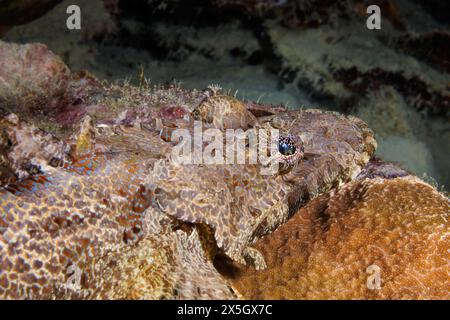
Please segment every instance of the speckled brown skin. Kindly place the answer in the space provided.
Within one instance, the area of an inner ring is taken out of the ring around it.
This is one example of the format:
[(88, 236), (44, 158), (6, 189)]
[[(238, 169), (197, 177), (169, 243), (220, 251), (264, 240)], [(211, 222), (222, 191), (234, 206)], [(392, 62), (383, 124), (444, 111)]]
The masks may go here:
[[(205, 256), (198, 232), (191, 228), (175, 231), (178, 224), (153, 207), (153, 191), (145, 188), (145, 178), (152, 175), (152, 168), (159, 153), (153, 149), (152, 157), (144, 152), (145, 158), (130, 154), (105, 152), (83, 156), (61, 168), (44, 167), (45, 174), (39, 174), (13, 185), (9, 185), (0, 193), (1, 227), (0, 295), (4, 298), (218, 298), (231, 298), (236, 297)], [(151, 143), (152, 136), (148, 136), (147, 142)], [(198, 274), (198, 278), (188, 276)]]
[[(163, 140), (158, 133), (138, 126), (102, 125), (96, 128), (93, 136), (86, 135), (90, 130), (81, 125), (72, 148), (76, 151), (83, 145), (79, 140), (93, 139), (94, 153), (81, 156), (76, 152), (77, 158), (62, 168), (40, 166), (45, 175), (36, 175), (15, 185), (10, 185), (1, 193), (2, 221), (2, 249), (1, 290), (5, 298), (43, 298), (154, 297), (149, 292), (158, 292), (160, 297), (222, 297), (229, 298), (235, 296), (205, 257), (199, 254), (203, 251), (201, 239), (191, 240), (197, 247), (186, 244), (187, 248), (176, 253), (172, 244), (180, 237), (186, 240), (187, 234), (174, 234), (170, 228), (157, 231), (153, 228), (146, 231), (143, 224), (149, 210), (182, 222), (206, 224), (212, 228), (218, 247), (235, 260), (244, 263), (249, 261), (259, 267), (264, 267), (264, 257), (247, 246), (256, 238), (272, 230), (287, 219), (305, 201), (342, 180), (350, 179), (373, 152), (374, 142), (370, 133), (362, 123), (342, 116), (311, 111), (278, 115), (276, 121), (295, 120), (290, 129), (290, 133), (303, 132), (305, 151), (316, 154), (310, 159), (303, 159), (284, 175), (262, 176), (257, 165), (178, 165), (167, 157), (172, 143)], [(153, 287), (152, 272), (141, 276), (139, 289), (133, 284), (134, 278), (125, 277), (118, 270), (134, 269), (132, 261), (142, 261), (142, 254), (154, 244), (155, 256), (165, 241), (169, 249), (163, 251), (160, 269), (169, 264), (173, 267), (157, 291)], [(203, 262), (192, 265), (193, 270), (206, 270), (204, 276), (196, 278), (199, 290), (192, 289), (192, 281), (179, 265), (180, 256)], [(67, 287), (73, 276), (73, 265), (82, 272), (80, 288)], [(167, 293), (172, 287), (180, 287), (176, 294)], [(177, 279), (184, 273), (182, 280), (166, 283), (169, 279)], [(347, 153), (333, 155), (331, 149)], [(207, 283), (222, 283), (211, 288)], [(149, 245), (139, 246), (141, 241), (146, 241)], [(183, 296), (184, 291), (196, 294)]]
[[(213, 267), (211, 262), (218, 250), (238, 262), (265, 268), (265, 257), (250, 246), (256, 239), (269, 232), (288, 219), (298, 208), (317, 195), (355, 176), (374, 153), (376, 144), (372, 133), (362, 121), (352, 117), (312, 110), (291, 112), (243, 102), (210, 89), (204, 92), (184, 90), (178, 87), (140, 87), (100, 84), (86, 75), (76, 78), (71, 75), (63, 100), (72, 102), (66, 107), (53, 109), (54, 103), (42, 106), (34, 99), (31, 106), (62, 127), (52, 130), (70, 147), (69, 158), (62, 167), (53, 167), (41, 160), (38, 173), (0, 190), (1, 211), (0, 230), (0, 294), (6, 298), (159, 298), (233, 298), (237, 295)], [(203, 114), (212, 114), (215, 121), (200, 118), (204, 123), (222, 130), (228, 127), (256, 127), (262, 130), (277, 128), (281, 133), (294, 136), (299, 151), (288, 157), (279, 157), (283, 170), (268, 176), (261, 174), (261, 164), (194, 164), (182, 165), (173, 161), (170, 150), (179, 142), (171, 140), (171, 132), (177, 128), (191, 129), (198, 109)], [(28, 81), (34, 76), (23, 74), (21, 81)], [(13, 92), (10, 103), (21, 97)], [(41, 150), (32, 150), (31, 158), (37, 156)], [(50, 77), (45, 83), (46, 88), (53, 85)], [(19, 115), (26, 115), (25, 109), (18, 108)], [(14, 74), (6, 73), (5, 79), (14, 78)]]
[[(181, 167), (168, 163), (164, 166), (163, 178), (158, 184), (158, 193), (156, 197), (161, 205), (163, 211), (181, 220), (193, 223), (205, 223), (213, 227), (215, 238), (219, 247), (223, 249), (228, 256), (241, 263), (255, 258), (253, 250), (250, 256), (246, 246), (257, 238), (271, 231), (290, 217), (299, 207), (318, 194), (354, 177), (373, 154), (376, 144), (371, 132), (361, 120), (331, 113), (310, 110), (308, 111), (284, 113), (260, 119), (261, 125), (281, 128), (290, 133), (301, 137), (305, 154), (309, 154), (311, 158), (302, 158), (286, 172), (269, 176), (261, 175), (259, 165), (190, 165)], [(261, 264), (258, 268), (264, 267), (261, 257), (257, 257)]]
[(10, 114), (5, 117), (0, 117), (0, 133), (1, 137), (0, 146), (0, 185), (16, 182), (19, 179), (23, 179), (34, 173), (38, 173), (40, 165), (58, 166), (68, 160), (68, 154), (71, 147), (63, 142), (58, 140), (50, 134), (43, 131), (33, 125), (20, 121), (16, 114)]
[[(114, 150), (131, 150), (141, 153), (145, 151), (147, 143), (140, 143), (139, 133), (140, 127), (150, 130), (159, 130), (162, 139), (172, 145), (170, 136), (174, 129), (182, 127), (192, 130), (192, 123), (198, 116), (197, 111), (202, 110), (201, 114), (214, 114), (214, 121), (200, 117), (208, 128), (217, 123), (220, 129), (225, 122), (236, 129), (240, 123), (244, 129), (256, 125), (261, 128), (276, 128), (285, 133), (292, 133), (300, 138), (304, 150), (310, 157), (299, 159), (282, 174), (267, 177), (260, 174), (260, 167), (253, 165), (197, 165), (179, 166), (166, 159), (159, 176), (152, 181), (153, 188), (158, 190), (156, 197), (161, 208), (167, 214), (189, 223), (205, 223), (213, 228), (215, 238), (220, 248), (233, 259), (242, 263), (249, 260), (264, 267), (263, 259), (252, 250), (248, 251), (247, 246), (255, 237), (268, 232), (284, 221), (300, 206), (319, 193), (355, 176), (373, 153), (376, 145), (372, 133), (363, 122), (355, 118), (313, 110), (289, 113), (278, 107), (257, 106), (253, 103), (244, 103), (233, 98), (208, 89), (203, 97), (201, 93), (188, 94), (178, 88), (171, 88), (166, 91), (153, 89), (144, 96), (137, 94), (141, 101), (150, 101), (158, 107), (137, 108), (118, 111), (120, 123), (134, 124), (133, 135), (115, 134), (111, 136), (114, 142), (103, 142)], [(111, 123), (118, 123), (114, 118), (106, 119), (104, 114), (100, 114), (97, 120), (107, 131)], [(113, 95), (128, 94), (114, 88), (106, 91)], [(168, 105), (168, 100), (178, 100), (181, 106)], [(227, 106), (236, 105), (232, 114)], [(235, 119), (245, 119), (239, 123)], [(241, 107), (248, 105), (249, 109)]]
[(207, 253), (204, 249), (203, 240), (196, 228), (184, 226), (184, 230), (176, 230), (178, 225), (156, 210), (149, 208), (146, 212), (144, 232), (149, 234), (132, 246), (124, 246), (119, 250), (111, 252), (101, 259), (101, 265), (105, 266), (98, 277), (99, 285), (93, 297), (97, 299), (234, 299), (241, 296), (235, 292), (213, 266)]
[[(267, 258), (268, 269), (260, 271), (240, 267), (227, 274), (245, 298), (256, 299), (449, 299), (450, 285), (449, 251), (450, 229), (449, 223), (450, 205), (449, 199), (416, 177), (408, 176), (394, 179), (358, 179), (313, 200), (295, 214), (293, 218), (270, 235), (254, 244)], [(367, 283), (373, 283), (373, 269), (366, 270), (372, 265), (379, 267), (381, 283), (380, 289), (369, 289)]]

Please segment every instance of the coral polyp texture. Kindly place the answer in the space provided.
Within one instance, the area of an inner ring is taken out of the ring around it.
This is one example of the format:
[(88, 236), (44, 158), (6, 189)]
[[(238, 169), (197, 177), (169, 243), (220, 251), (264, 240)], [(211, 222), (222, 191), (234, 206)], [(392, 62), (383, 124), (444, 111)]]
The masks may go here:
[(235, 286), (245, 298), (256, 299), (449, 299), (450, 285), (449, 277), (450, 203), (446, 197), (416, 177), (407, 176), (399, 178), (385, 179), (377, 177), (373, 179), (365, 178), (358, 179), (313, 200), (295, 214), (293, 218), (270, 235), (254, 244), (266, 257), (268, 268), (261, 271), (234, 269), (231, 277)]

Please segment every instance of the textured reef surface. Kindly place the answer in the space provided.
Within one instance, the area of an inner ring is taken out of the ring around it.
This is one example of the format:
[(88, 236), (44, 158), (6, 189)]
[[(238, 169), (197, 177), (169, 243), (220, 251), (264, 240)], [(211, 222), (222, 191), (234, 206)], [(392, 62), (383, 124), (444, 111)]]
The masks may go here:
[[(267, 259), (268, 268), (260, 271), (229, 265), (225, 270), (237, 290), (248, 299), (449, 299), (450, 286), (449, 275), (449, 229), (448, 220), (450, 204), (447, 198), (416, 177), (406, 176), (389, 179), (377, 177), (372, 179), (360, 178), (315, 199), (299, 210), (289, 221), (267, 237), (257, 242), (255, 246)], [(373, 270), (378, 270), (380, 283), (378, 288), (369, 287)]]
[[(372, 160), (376, 147), (372, 131), (358, 118), (320, 110), (296, 110), (241, 100), (223, 93), (215, 85), (202, 90), (188, 90), (176, 85), (150, 86), (144, 76), (138, 86), (102, 82), (87, 72), (72, 73), (62, 60), (41, 44), (21, 45), (0, 41), (0, 244), (0, 294), (2, 298), (167, 299), (294, 298), (448, 298), (449, 274), (448, 265), (449, 201), (434, 188), (395, 166)], [(265, 164), (180, 164), (170, 156), (179, 142), (172, 134), (177, 128), (193, 132), (194, 121), (200, 121), (205, 130), (213, 128), (223, 133), (227, 129), (280, 129), (279, 151), (276, 156), (280, 169), (271, 175), (261, 174)], [(371, 292), (365, 285), (366, 267), (375, 264), (382, 269), (382, 291)]]

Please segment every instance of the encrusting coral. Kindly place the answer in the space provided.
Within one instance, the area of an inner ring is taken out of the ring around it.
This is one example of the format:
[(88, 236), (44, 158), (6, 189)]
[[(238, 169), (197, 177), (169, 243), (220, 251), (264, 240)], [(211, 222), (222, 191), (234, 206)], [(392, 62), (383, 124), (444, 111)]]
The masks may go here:
[[(259, 271), (230, 266), (226, 273), (236, 288), (246, 299), (449, 299), (450, 285), (449, 270), (450, 228), (449, 224), (450, 202), (446, 197), (416, 177), (404, 176), (405, 172), (388, 164), (388, 168), (382, 168), (379, 176), (375, 174), (376, 170), (369, 170), (360, 178), (313, 200), (295, 214), (292, 219), (272, 233), (255, 244), (267, 259), (268, 269)], [(400, 177), (389, 179), (381, 177)], [(383, 167), (378, 162), (377, 167)]]

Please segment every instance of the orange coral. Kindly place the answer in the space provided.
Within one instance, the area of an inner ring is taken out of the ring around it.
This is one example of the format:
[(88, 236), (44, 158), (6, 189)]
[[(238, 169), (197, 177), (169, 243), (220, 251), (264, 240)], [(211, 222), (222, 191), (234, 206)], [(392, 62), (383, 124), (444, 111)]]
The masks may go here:
[[(450, 299), (449, 239), (450, 233), (448, 221), (450, 210), (449, 200), (430, 186), (416, 178), (410, 176), (391, 180), (379, 179), (354, 181), (333, 192), (320, 196), (301, 209), (293, 218), (270, 235), (256, 243), (256, 248), (260, 249), (266, 257), (268, 269), (256, 272), (253, 268), (228, 270), (228, 277), (244, 297), (254, 299), (442, 299)], [(381, 288), (377, 289), (373, 282), (376, 269), (380, 271)]]

